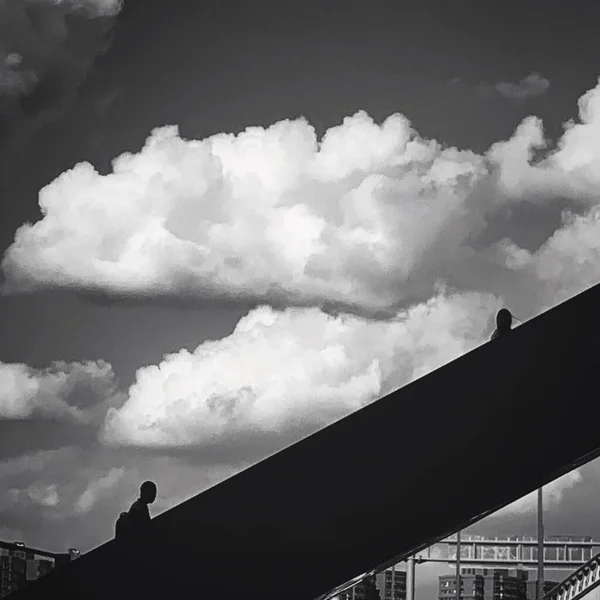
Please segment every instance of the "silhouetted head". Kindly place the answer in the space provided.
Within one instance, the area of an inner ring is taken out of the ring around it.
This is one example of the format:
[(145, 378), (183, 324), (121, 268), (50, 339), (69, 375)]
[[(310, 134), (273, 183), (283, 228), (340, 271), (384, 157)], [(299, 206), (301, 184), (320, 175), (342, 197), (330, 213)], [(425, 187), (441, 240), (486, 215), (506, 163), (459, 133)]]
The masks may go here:
[(497, 314), (496, 320), (497, 326), (498, 331), (506, 331), (511, 329), (512, 325), (513, 317), (510, 311), (506, 308), (502, 308)]
[(157, 488), (155, 483), (151, 481), (145, 481), (140, 488), (140, 497), (144, 503), (149, 504), (153, 503), (155, 501), (157, 494)]

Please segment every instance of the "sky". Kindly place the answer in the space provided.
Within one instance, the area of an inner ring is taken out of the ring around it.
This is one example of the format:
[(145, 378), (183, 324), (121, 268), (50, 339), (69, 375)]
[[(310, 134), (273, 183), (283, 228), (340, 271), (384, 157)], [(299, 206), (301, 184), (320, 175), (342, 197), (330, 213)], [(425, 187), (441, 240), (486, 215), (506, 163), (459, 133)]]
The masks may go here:
[[(158, 482), (155, 515), (488, 340), (496, 310), (506, 304), (524, 321), (598, 282), (600, 211), (596, 190), (600, 177), (600, 42), (592, 29), (600, 12), (594, 1), (515, 2), (306, 0), (302, 3), (132, 0), (6, 0), (0, 6), (0, 244), (2, 252), (0, 310), (0, 483), (7, 492), (0, 501), (0, 538), (58, 551), (70, 546), (86, 551), (111, 538), (116, 516), (130, 504), (144, 478)], [(593, 463), (551, 485), (547, 491), (547, 532), (599, 535), (597, 465)], [(474, 527), (482, 533), (535, 533), (535, 504), (529, 497)], [(433, 597), (439, 567), (420, 566), (418, 595)]]

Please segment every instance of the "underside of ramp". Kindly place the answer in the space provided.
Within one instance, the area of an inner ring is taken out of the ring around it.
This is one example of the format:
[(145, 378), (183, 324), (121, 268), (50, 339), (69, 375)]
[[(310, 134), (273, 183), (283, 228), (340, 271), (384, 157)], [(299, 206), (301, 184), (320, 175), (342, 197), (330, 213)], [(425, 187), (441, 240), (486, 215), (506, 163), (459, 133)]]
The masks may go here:
[(399, 560), (447, 536), (596, 456), (599, 448), (597, 379), (600, 367), (599, 285), (521, 326), (506, 337), (496, 339), (158, 516), (146, 534), (128, 543), (109, 542), (15, 594), (17, 600), (55, 598), (95, 600), (195, 598), (282, 600), (311, 600), (342, 583), (391, 559)]

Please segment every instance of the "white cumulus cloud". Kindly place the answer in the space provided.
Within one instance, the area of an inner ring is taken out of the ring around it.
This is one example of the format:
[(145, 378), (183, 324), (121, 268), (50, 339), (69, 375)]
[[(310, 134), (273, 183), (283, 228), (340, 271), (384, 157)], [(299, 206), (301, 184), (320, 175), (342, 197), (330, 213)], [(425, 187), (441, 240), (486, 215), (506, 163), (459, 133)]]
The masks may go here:
[(41, 370), (19, 363), (0, 363), (0, 419), (25, 419), (34, 417), (55, 418), (84, 423), (88, 420), (90, 410), (94, 410), (97, 404), (110, 398), (116, 391), (116, 380), (111, 365), (103, 361), (75, 363), (54, 362), (49, 368)]
[[(267, 128), (251, 127), (238, 135), (218, 134), (204, 140), (183, 140), (174, 126), (155, 129), (139, 153), (125, 153), (114, 160), (112, 174), (100, 175), (90, 163), (80, 163), (41, 190), (39, 200), (43, 219), (20, 228), (4, 257), (5, 291), (21, 291), (47, 287), (84, 289), (137, 296), (180, 295), (249, 299), (254, 302), (345, 306), (350, 310), (395, 310), (410, 300), (431, 298), (440, 282), (463, 289), (497, 292), (481, 273), (496, 271), (507, 277), (530, 281), (544, 302), (552, 304), (557, 288), (577, 291), (582, 281), (571, 283), (565, 269), (574, 264), (591, 281), (598, 264), (594, 235), (600, 179), (600, 85), (581, 97), (579, 123), (568, 123), (556, 150), (547, 153), (542, 122), (529, 116), (508, 140), (493, 145), (483, 156), (420, 138), (403, 115), (394, 114), (379, 125), (361, 111), (326, 132), (320, 141), (306, 119), (279, 122)], [(573, 215), (543, 248), (522, 248), (519, 239), (485, 240), (489, 224), (526, 205), (548, 214), (557, 198), (567, 198)], [(564, 268), (549, 268), (549, 263), (556, 259)], [(584, 235), (585, 250), (577, 241)]]
[(539, 310), (548, 308), (599, 282), (600, 278), (600, 204), (583, 215), (565, 215), (564, 226), (558, 230), (535, 252), (530, 252), (519, 247), (509, 240), (503, 240), (496, 246), (496, 255), (502, 264), (516, 273), (524, 276), (522, 286), (535, 300), (535, 305)]
[[(580, 123), (568, 123), (556, 150), (534, 161), (545, 142), (541, 121), (528, 117), (509, 140), (493, 145), (485, 156), (449, 149), (417, 138), (405, 119), (397, 114), (378, 127), (362, 112), (327, 132), (319, 144), (306, 121), (281, 122), (268, 129), (252, 128), (236, 137), (221, 135), (202, 141), (181, 141), (173, 127), (156, 131), (142, 152), (117, 158), (112, 176), (99, 176), (90, 165), (79, 165), (46, 188), (40, 196), (45, 218), (21, 229), (3, 264), (15, 284), (92, 286), (92, 276), (101, 289), (146, 294), (244, 295), (255, 300), (281, 298), (292, 303), (336, 302), (368, 309), (396, 306), (414, 297), (418, 300), (388, 320), (378, 321), (345, 312), (334, 317), (317, 307), (279, 310), (263, 306), (250, 312), (227, 338), (167, 356), (160, 365), (141, 368), (122, 405), (108, 411), (101, 439), (110, 444), (167, 447), (225, 444), (241, 446), (253, 437), (281, 435), (281, 445), (337, 419), (475, 347), (489, 333), (490, 317), (506, 298), (521, 302), (517, 312), (525, 319), (597, 282), (600, 263), (598, 227), (600, 208), (594, 186), (600, 152), (593, 143), (600, 103), (600, 87), (580, 98)], [(544, 210), (555, 198), (569, 197), (571, 209), (536, 247), (521, 247), (508, 224), (501, 237), (482, 243), (487, 223), (526, 204)], [(444, 289), (444, 279), (459, 285)]]
[(302, 432), (313, 431), (360, 408), (388, 392), (455, 358), (479, 344), (490, 325), (490, 311), (499, 306), (495, 298), (477, 293), (450, 295), (441, 293), (429, 301), (400, 313), (390, 321), (375, 321), (349, 315), (330, 316), (318, 309), (291, 308), (280, 312), (264, 306), (252, 311), (238, 323), (234, 332), (223, 340), (204, 342), (192, 353), (185, 350), (167, 356), (160, 365), (140, 369), (124, 405), (108, 411), (103, 437), (107, 443), (158, 447), (244, 443), (248, 434), (287, 436), (279, 439), (288, 442)]

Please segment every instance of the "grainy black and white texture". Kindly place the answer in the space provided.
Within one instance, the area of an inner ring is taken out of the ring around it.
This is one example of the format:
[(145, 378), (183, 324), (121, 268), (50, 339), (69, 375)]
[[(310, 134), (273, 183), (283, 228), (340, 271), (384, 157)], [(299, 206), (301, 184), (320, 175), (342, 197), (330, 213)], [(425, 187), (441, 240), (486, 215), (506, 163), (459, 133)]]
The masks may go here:
[[(0, 538), (59, 550), (71, 545), (86, 550), (110, 537), (115, 517), (131, 501), (141, 480), (153, 478), (160, 488), (154, 514), (488, 340), (496, 310), (506, 304), (523, 321), (599, 281), (600, 256), (600, 86), (599, 41), (593, 29), (600, 13), (594, 2), (555, 2), (542, 9), (534, 2), (331, 2), (95, 1), (10, 0), (0, 4), (0, 196), (3, 294), (0, 298), (0, 485), (9, 492), (0, 499)], [(600, 535), (596, 511), (597, 467), (593, 463), (548, 487), (547, 530)], [(525, 499), (479, 526), (481, 532), (535, 532), (535, 500)], [(419, 584), (436, 586), (435, 578), (424, 575)]]

